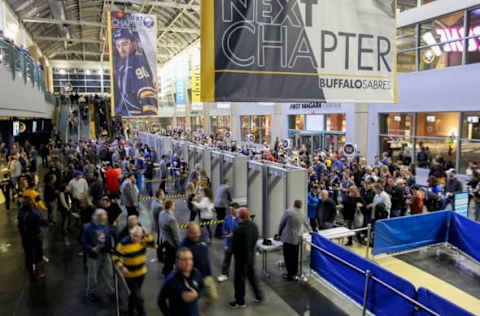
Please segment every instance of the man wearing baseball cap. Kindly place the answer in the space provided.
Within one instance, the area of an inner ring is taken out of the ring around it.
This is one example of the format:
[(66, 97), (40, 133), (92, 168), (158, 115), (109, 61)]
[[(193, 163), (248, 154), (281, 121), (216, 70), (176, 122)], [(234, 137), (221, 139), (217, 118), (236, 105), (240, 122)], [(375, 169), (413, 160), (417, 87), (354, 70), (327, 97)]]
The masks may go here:
[(246, 308), (247, 306), (245, 302), (245, 281), (248, 280), (254, 292), (255, 298), (255, 302), (259, 303), (263, 301), (263, 295), (260, 289), (255, 271), (255, 250), (257, 241), (259, 237), (258, 228), (250, 219), (250, 211), (246, 208), (241, 208), (238, 212), (238, 226), (233, 233), (232, 240), (232, 251), (235, 259), (234, 270), (234, 278), (235, 300), (230, 303), (231, 308), (234, 309)]

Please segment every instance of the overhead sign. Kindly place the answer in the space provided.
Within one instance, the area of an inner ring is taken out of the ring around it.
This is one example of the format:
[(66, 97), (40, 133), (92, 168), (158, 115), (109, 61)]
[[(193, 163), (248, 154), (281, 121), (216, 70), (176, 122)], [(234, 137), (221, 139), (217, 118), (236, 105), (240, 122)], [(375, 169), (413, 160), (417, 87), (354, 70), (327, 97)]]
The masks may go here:
[(157, 43), (156, 16), (135, 13), (113, 12), (108, 12), (108, 25), (111, 77), (111, 93), (112, 115), (134, 116), (139, 115), (158, 115), (157, 67), (156, 50)]
[(258, 0), (230, 0), (226, 1), (201, 1), (201, 38), (202, 59), (201, 66), (202, 102), (223, 101), (262, 101), (285, 102), (298, 101), (391, 103), (396, 101), (397, 90), (395, 30), (395, 9), (394, 0), (338, 0), (334, 1)]
[(468, 193), (456, 193), (454, 197), (454, 202), (455, 212), (456, 212), (463, 216), (468, 217)]
[(354, 156), (356, 152), (356, 147), (355, 145), (350, 143), (346, 143), (343, 147), (343, 152), (345, 156), (350, 157)]
[(182, 78), (177, 78), (175, 84), (175, 88), (176, 104), (179, 105), (183, 105), (183, 107), (186, 103), (185, 86), (185, 80)]
[(191, 79), (191, 83), (192, 103), (197, 103), (201, 101), (200, 95), (201, 93), (201, 86), (200, 81), (201, 83), (200, 69), (200, 65), (192, 67)]

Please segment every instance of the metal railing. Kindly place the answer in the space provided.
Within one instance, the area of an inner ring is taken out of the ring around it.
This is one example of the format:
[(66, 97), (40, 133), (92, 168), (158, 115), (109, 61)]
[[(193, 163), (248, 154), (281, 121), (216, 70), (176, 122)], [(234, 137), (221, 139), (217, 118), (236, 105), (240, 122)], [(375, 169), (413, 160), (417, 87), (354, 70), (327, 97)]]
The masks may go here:
[(3, 38), (0, 38), (0, 65), (6, 68), (11, 73), (13, 81), (17, 79), (17, 74), (22, 75), (18, 78), (23, 78), (25, 85), (29, 83), (34, 87), (42, 91), (45, 97), (45, 101), (55, 106), (55, 97), (47, 92), (45, 83), (44, 72), (40, 65), (33, 58), (28, 51), (15, 45), (11, 42)]
[[(303, 249), (304, 247), (303, 242), (308, 244), (315, 249), (332, 258), (353, 270), (365, 276), (365, 281), (363, 298), (362, 311), (362, 316), (365, 316), (367, 312), (367, 306), (369, 291), (368, 292), (370, 280), (372, 280), (383, 286), (391, 291), (414, 305), (416, 309), (420, 308), (432, 315), (436, 316), (440, 316), (440, 314), (434, 311), (417, 301), (409, 297), (400, 291), (385, 282), (374, 276), (370, 270), (364, 270), (353, 264), (322, 248), (302, 238), (301, 252), (301, 260), (303, 260)], [(368, 245), (367, 247), (367, 253), (368, 251)]]
[(110, 254), (110, 259), (112, 264), (113, 274), (114, 287), (115, 305), (115, 315), (119, 316), (121, 315), (120, 310), (120, 289), (119, 284), (123, 285), (123, 288), (128, 296), (130, 296), (130, 290), (123, 274), (115, 265), (111, 256)]

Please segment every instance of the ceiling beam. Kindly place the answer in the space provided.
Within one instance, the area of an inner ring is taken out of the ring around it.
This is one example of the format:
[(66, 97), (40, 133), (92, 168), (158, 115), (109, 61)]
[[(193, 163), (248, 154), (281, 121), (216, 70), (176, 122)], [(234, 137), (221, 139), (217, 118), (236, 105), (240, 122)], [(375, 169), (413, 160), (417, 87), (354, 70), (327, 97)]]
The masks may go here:
[(85, 26), (100, 27), (106, 27), (106, 24), (96, 22), (88, 21), (68, 20), (64, 20), (45, 18), (24, 18), (23, 17), (22, 22), (27, 23), (41, 23), (46, 24), (73, 25)]
[[(184, 9), (191, 10), (200, 11), (200, 5), (194, 4), (190, 4), (180, 3), (173, 1), (158, 1), (144, 0), (141, 7), (141, 11), (138, 11), (141, 13), (145, 7), (150, 6), (160, 7), (165, 8)], [(140, 2), (138, 1), (126, 0), (115, 0), (111, 2), (114, 2), (119, 4), (121, 3), (139, 5), (140, 7)]]
[[(171, 29), (177, 21), (184, 13), (186, 10), (187, 9), (182, 9), (170, 22), (166, 27), (166, 30), (162, 31), (162, 32), (157, 38), (157, 40), (160, 40), (167, 32), (167, 30)], [(189, 5), (193, 3), (193, 0), (188, 0), (188, 2), (187, 4)]]
[(89, 43), (98, 44), (103, 42), (100, 40), (87, 39), (77, 38), (71, 38), (69, 41), (67, 38), (63, 37), (52, 37), (44, 36), (40, 36), (35, 38), (37, 39), (35, 40), (42, 41), (57, 41), (62, 42), (64, 41), (76, 43)]
[[(188, 28), (174, 27), (170, 27), (166, 26), (168, 27), (158, 27), (157, 30), (161, 32), (170, 32), (179, 33), (196, 34), (200, 34), (200, 29), (198, 28)], [(160, 35), (159, 39), (161, 37)]]
[(58, 51), (51, 54), (50, 54), (49, 58), (53, 58), (54, 56), (61, 55), (69, 55), (71, 54), (84, 55), (82, 54), (86, 55), (99, 56), (103, 54), (100, 52), (96, 52), (86, 51), (84, 52), (80, 50), (64, 50), (62, 51)]
[(192, 4), (183, 4), (171, 1), (165, 1), (161, 2), (153, 2), (149, 4), (149, 5), (157, 7), (169, 8), (182, 9), (192, 10), (196, 11), (200, 11), (200, 5)]

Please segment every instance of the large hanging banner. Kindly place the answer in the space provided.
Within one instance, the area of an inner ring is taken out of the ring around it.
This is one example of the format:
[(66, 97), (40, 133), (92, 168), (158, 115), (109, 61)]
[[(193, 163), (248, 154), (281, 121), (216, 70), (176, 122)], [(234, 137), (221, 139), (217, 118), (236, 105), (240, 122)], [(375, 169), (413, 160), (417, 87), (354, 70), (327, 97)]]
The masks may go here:
[(108, 12), (108, 28), (111, 72), (111, 93), (112, 115), (134, 116), (141, 115), (156, 115), (158, 111), (156, 40), (156, 18), (152, 15), (118, 12)]
[(395, 39), (395, 0), (212, 0), (201, 2), (201, 13), (202, 87), (201, 91), (202, 101), (208, 102), (221, 101), (242, 101), (307, 102), (311, 101), (356, 103), (362, 102), (393, 103), (397, 98), (396, 50)]

